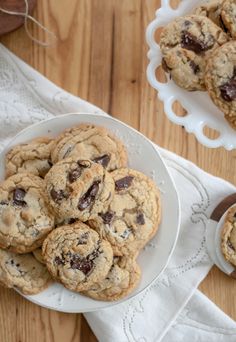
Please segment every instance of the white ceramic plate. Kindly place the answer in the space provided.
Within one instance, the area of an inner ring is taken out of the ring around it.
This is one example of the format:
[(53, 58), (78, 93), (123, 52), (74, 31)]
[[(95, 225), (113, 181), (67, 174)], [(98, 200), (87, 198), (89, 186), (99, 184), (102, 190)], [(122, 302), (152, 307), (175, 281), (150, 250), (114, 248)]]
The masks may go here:
[[(178, 196), (173, 182), (161, 157), (158, 151), (150, 141), (141, 134), (135, 130), (121, 122), (110, 117), (101, 115), (79, 114), (66, 114), (35, 124), (20, 132), (10, 143), (0, 156), (0, 179), (4, 179), (4, 157), (6, 152), (13, 146), (17, 144), (23, 143), (37, 137), (44, 136), (54, 137), (66, 128), (76, 125), (83, 122), (92, 123), (106, 127), (119, 137), (123, 141), (127, 148), (129, 157), (129, 166), (142, 172), (153, 179), (161, 190), (162, 210), (162, 221), (157, 234), (141, 253), (138, 260), (142, 270), (142, 278), (139, 286), (127, 299), (137, 294), (144, 289), (158, 277), (167, 265), (175, 246), (178, 234), (180, 218), (180, 212)], [(93, 311), (111, 306), (122, 301), (114, 302), (104, 302), (94, 300), (68, 290), (59, 284), (55, 284), (39, 294), (32, 296), (24, 296), (29, 300), (41, 306), (64, 312), (84, 312)]]
[[(236, 149), (236, 131), (232, 129), (224, 118), (223, 114), (213, 103), (207, 93), (198, 91), (194, 92), (189, 92), (177, 86), (169, 77), (166, 83), (162, 83), (157, 80), (156, 75), (157, 68), (161, 65), (162, 55), (158, 44), (155, 39), (155, 33), (158, 28), (166, 26), (170, 22), (177, 17), (186, 15), (191, 13), (194, 8), (207, 1), (199, 0), (182, 0), (177, 9), (171, 9), (170, 0), (161, 0), (161, 8), (156, 11), (156, 17), (149, 25), (146, 32), (146, 39), (150, 49), (148, 53), (148, 57), (150, 61), (147, 70), (147, 77), (149, 82), (158, 92), (159, 99), (163, 101), (165, 113), (170, 120), (174, 123), (185, 127), (186, 131), (195, 135), (199, 142), (208, 147), (212, 148), (223, 147), (228, 150)], [(179, 101), (189, 114), (183, 117), (177, 116), (173, 110), (172, 106), (175, 101)], [(204, 133), (205, 125), (219, 132), (217, 139), (209, 139)]]

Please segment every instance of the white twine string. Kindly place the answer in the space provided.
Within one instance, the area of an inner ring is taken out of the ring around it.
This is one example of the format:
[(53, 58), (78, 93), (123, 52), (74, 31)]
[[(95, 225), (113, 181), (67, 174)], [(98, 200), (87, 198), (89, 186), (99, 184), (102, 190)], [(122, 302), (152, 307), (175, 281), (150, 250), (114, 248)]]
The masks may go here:
[(47, 47), (52, 45), (52, 42), (50, 42), (39, 40), (32, 35), (29, 30), (28, 25), (28, 20), (30, 20), (33, 22), (45, 32), (49, 34), (51, 37), (52, 38), (57, 39), (56, 35), (45, 27), (42, 24), (29, 14), (29, 9), (28, 0), (24, 0), (25, 2), (25, 12), (20, 12), (10, 11), (0, 7), (0, 12), (11, 15), (22, 16), (24, 17), (24, 25), (26, 33), (31, 40), (38, 44), (42, 46)]

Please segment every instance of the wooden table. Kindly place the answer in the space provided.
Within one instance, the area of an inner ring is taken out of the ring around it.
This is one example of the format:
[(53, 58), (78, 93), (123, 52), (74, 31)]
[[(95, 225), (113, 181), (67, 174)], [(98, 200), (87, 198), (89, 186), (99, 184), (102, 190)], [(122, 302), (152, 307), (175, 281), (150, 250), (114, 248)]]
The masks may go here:
[[(210, 173), (236, 183), (236, 152), (228, 152), (223, 149), (210, 150), (200, 145), (192, 134), (187, 134), (182, 127), (174, 125), (168, 121), (163, 111), (162, 103), (157, 100), (155, 91), (151, 88), (146, 79), (147, 54), (147, 46), (145, 42), (145, 30), (149, 22), (153, 19), (155, 10), (159, 7), (161, 1), (155, 0), (39, 0), (34, 14), (37, 19), (56, 34), (58, 39), (54, 47), (44, 48), (34, 44), (28, 39), (23, 28), (6, 36), (1, 38), (1, 42), (17, 55), (59, 86), (74, 94), (90, 101), (111, 114), (139, 130), (158, 144), (192, 161)], [(0, 342), (27, 342), (58, 341), (62, 342), (97, 341), (81, 314), (66, 314), (55, 312), (41, 308), (25, 300), (12, 290), (0, 289)], [(235, 281), (226, 276), (214, 267), (200, 286), (200, 290), (204, 293), (229, 315), (236, 320), (236, 310)], [(44, 34), (36, 27), (30, 25), (31, 32), (38, 38), (43, 38)], [(171, 2), (176, 4), (177, 0)]]

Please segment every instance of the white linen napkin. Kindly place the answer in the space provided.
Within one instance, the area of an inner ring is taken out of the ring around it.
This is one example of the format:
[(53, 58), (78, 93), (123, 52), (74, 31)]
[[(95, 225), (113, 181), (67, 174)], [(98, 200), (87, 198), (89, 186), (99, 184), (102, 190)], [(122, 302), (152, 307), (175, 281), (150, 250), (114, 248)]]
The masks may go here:
[[(233, 186), (222, 180), (209, 175), (204, 172), (191, 163), (168, 151), (161, 149), (161, 153), (175, 181), (180, 198), (182, 219), (180, 233), (176, 249), (166, 270), (155, 283), (136, 297), (119, 305), (98, 312), (88, 313), (85, 316), (99, 341), (106, 342), (142, 342), (163, 341), (167, 342), (190, 341), (236, 341), (236, 324), (207, 298), (196, 289), (213, 264), (206, 250), (205, 233), (207, 219), (215, 206), (227, 195), (236, 191)], [(28, 125), (55, 115), (71, 112), (83, 112), (104, 114), (102, 110), (64, 91), (56, 86), (0, 45), (0, 150), (4, 147), (11, 137)]]

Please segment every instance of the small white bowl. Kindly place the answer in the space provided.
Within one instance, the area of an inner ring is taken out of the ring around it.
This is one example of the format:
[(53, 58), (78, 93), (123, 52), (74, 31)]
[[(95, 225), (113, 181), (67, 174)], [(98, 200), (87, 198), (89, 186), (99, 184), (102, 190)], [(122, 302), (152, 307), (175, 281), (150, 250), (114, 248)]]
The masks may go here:
[[(155, 39), (155, 33), (157, 29), (165, 26), (177, 17), (186, 15), (191, 13), (193, 9), (206, 1), (200, 0), (182, 0), (177, 8), (173, 9), (170, 4), (170, 0), (161, 0), (161, 7), (156, 12), (156, 17), (149, 25), (146, 32), (146, 40), (150, 48), (148, 52), (149, 64), (147, 68), (147, 78), (152, 87), (157, 90), (159, 99), (164, 102), (164, 110), (169, 120), (178, 125), (184, 126), (187, 132), (193, 133), (200, 143), (210, 148), (223, 147), (228, 150), (236, 149), (236, 131), (230, 127), (223, 114), (214, 104), (211, 100), (207, 92), (198, 91), (190, 92), (176, 85), (169, 77), (166, 83), (162, 83), (157, 80), (156, 74), (156, 70), (161, 66), (162, 58), (160, 47)], [(172, 107), (177, 100), (187, 112), (187, 116), (178, 116), (174, 111)], [(220, 133), (216, 139), (211, 139), (205, 135), (204, 127), (208, 127)]]
[(44, 136), (55, 137), (65, 129), (83, 123), (92, 123), (106, 127), (121, 139), (125, 145), (128, 151), (129, 161), (129, 166), (142, 172), (153, 179), (161, 191), (162, 209), (162, 220), (158, 231), (156, 235), (140, 254), (138, 260), (142, 270), (142, 276), (141, 281), (137, 289), (124, 299), (116, 302), (111, 302), (97, 301), (65, 289), (62, 285), (56, 283), (52, 285), (44, 291), (34, 296), (26, 296), (24, 297), (41, 306), (60, 311), (67, 312), (86, 312), (93, 311), (105, 308), (121, 302), (137, 294), (143, 290), (155, 280), (164, 270), (167, 265), (176, 243), (179, 230), (180, 216), (180, 208), (178, 196), (172, 179), (156, 147), (145, 137), (140, 133), (123, 123), (113, 118), (101, 115), (83, 114), (77, 114), (75, 113), (58, 116), (33, 125), (23, 130), (14, 138), (0, 155), (0, 180), (4, 179), (4, 161), (6, 152), (12, 147), (18, 144), (26, 142), (37, 137)]

